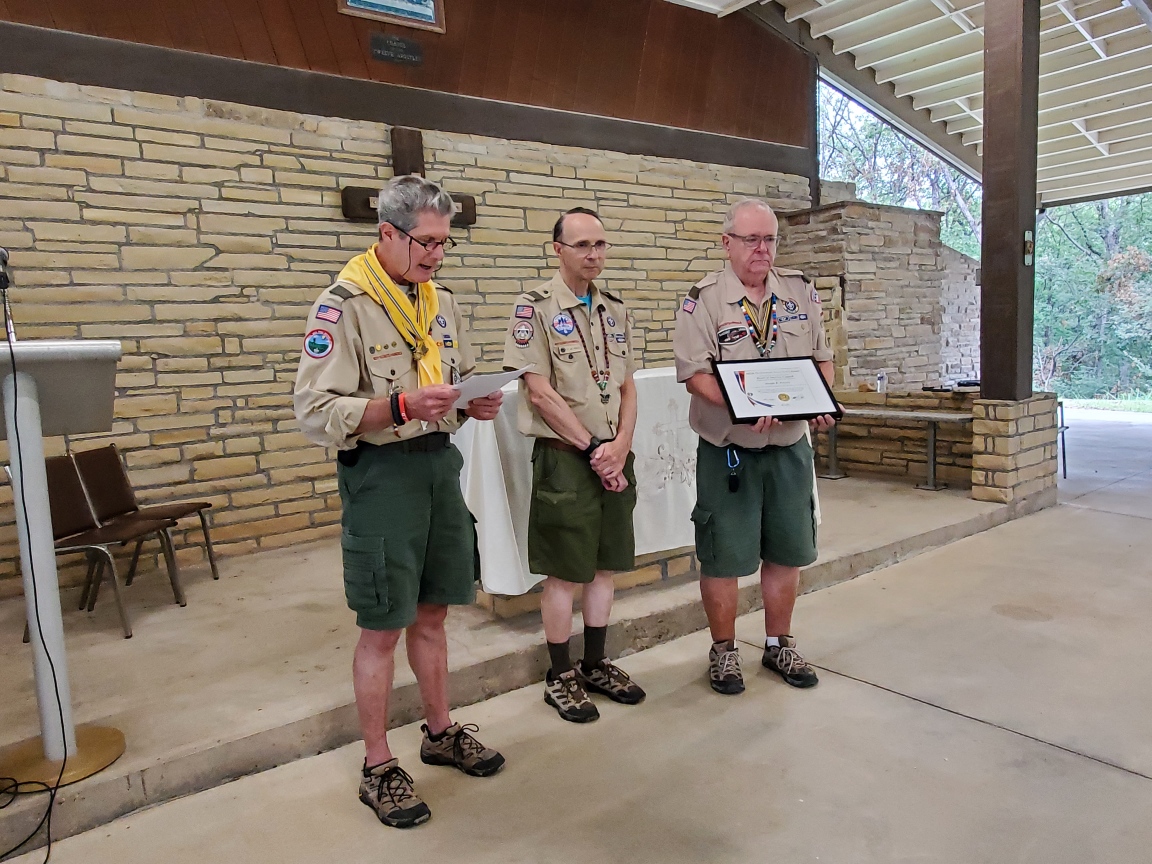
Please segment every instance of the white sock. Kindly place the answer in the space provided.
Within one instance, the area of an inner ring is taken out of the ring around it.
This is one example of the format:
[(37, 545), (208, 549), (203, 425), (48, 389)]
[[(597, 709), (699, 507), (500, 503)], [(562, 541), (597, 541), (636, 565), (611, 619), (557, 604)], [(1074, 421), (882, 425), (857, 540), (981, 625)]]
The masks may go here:
[(765, 647), (780, 647), (780, 641), (779, 637), (772, 636), (768, 636), (765, 640)]

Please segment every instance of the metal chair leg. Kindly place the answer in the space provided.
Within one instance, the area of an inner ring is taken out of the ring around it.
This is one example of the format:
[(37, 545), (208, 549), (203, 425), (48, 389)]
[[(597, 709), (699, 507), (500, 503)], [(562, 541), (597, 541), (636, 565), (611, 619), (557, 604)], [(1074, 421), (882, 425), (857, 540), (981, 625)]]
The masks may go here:
[(107, 565), (109, 569), (109, 577), (112, 585), (115, 601), (125, 638), (131, 638), (133, 636), (129, 618), (122, 598), (120, 584), (116, 571), (112, 555), (110, 551), (104, 550)]
[(198, 514), (201, 522), (206, 551), (214, 580), (220, 580), (215, 553), (210, 537), (209, 529), (205, 510), (199, 510)]
[(92, 588), (97, 560), (90, 552), (87, 556), (88, 562), (88, 568), (78, 606), (78, 610), (82, 611), (87, 607), (88, 598)]
[(847, 476), (839, 467), (838, 454), (838, 437), (837, 428), (834, 424), (827, 432), (828, 451), (827, 470), (818, 476), (822, 479), (827, 479), (832, 480), (841, 479)]
[(131, 560), (128, 573), (125, 579), (125, 586), (131, 586), (135, 576), (144, 539), (141, 538), (137, 540)]
[(105, 561), (102, 556), (96, 559), (96, 564), (93, 576), (93, 581), (88, 600), (87, 611), (92, 612), (96, 604), (100, 587), (102, 583)]
[(182, 608), (188, 604), (179, 579), (179, 574), (172, 540), (168, 529), (164, 529), (158, 533), (169, 573), (169, 577), (175, 600)]

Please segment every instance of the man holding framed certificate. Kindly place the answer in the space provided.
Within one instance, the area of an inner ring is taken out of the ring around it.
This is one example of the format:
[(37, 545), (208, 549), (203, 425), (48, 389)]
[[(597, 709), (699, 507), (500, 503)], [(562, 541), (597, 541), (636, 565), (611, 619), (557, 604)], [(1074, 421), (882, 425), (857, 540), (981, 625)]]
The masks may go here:
[(768, 202), (749, 198), (732, 205), (724, 221), (722, 239), (729, 265), (696, 283), (678, 309), (674, 342), (677, 376), (691, 393), (690, 424), (699, 435), (697, 467), (697, 504), (693, 512), (702, 597), (713, 640), (709, 666), (710, 685), (719, 693), (733, 695), (745, 690), (735, 635), (739, 578), (759, 569), (764, 603), (766, 639), (762, 664), (796, 687), (814, 687), (818, 677), (799, 653), (790, 632), (801, 567), (816, 561), (813, 451), (807, 431), (829, 429), (840, 412), (829, 388), (833, 356), (824, 333), (819, 295), (801, 272), (774, 268), (779, 223)]

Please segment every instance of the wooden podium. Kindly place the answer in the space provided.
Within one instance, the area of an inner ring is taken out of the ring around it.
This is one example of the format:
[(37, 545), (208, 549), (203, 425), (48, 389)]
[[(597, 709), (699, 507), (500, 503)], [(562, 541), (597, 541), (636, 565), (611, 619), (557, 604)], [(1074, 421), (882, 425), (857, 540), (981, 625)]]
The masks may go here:
[(87, 725), (74, 727), (44, 458), (43, 436), (110, 431), (113, 420), (116, 366), (122, 352), (118, 340), (16, 341), (9, 325), (9, 341), (0, 344), (0, 372), (6, 437), (9, 443), (12, 481), (41, 730), (40, 736), (0, 750), (0, 776), (55, 786), (67, 754), (61, 785), (77, 782), (107, 767), (125, 752), (124, 736), (118, 729)]

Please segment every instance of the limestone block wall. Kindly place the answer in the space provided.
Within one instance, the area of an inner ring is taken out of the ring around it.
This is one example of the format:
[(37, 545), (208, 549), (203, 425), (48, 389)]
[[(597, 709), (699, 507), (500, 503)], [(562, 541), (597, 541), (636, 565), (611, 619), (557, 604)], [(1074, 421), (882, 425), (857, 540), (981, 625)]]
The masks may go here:
[(974, 404), (972, 498), (1014, 505), (1024, 501), (1042, 501), (1044, 505), (1054, 503), (1057, 483), (1057, 396), (1051, 393), (1040, 393), (1027, 400), (1019, 402), (979, 399)]
[[(949, 375), (947, 369), (964, 367), (978, 352), (978, 305), (974, 314), (975, 262), (940, 243), (940, 214), (854, 201), (845, 201), (784, 216), (779, 264), (801, 269), (826, 281), (840, 280), (840, 305), (831, 312), (840, 321), (829, 326), (834, 342), (843, 347), (837, 358), (837, 385), (848, 388), (874, 382), (879, 371), (886, 371), (889, 389), (911, 391), (946, 380), (956, 380), (968, 374)], [(962, 335), (951, 336), (958, 322), (962, 322)]]
[[(117, 417), (110, 435), (47, 442), (49, 453), (114, 441), (121, 447), (143, 501), (190, 497), (213, 501), (213, 534), (223, 555), (287, 545), (334, 533), (339, 513), (331, 455), (300, 437), (291, 411), (291, 392), (307, 308), (347, 259), (371, 244), (375, 226), (347, 222), (340, 214), (340, 187), (377, 184), (392, 176), (388, 128), (381, 124), (272, 111), (242, 105), (89, 87), (5, 74), (0, 77), (0, 244), (12, 250), (15, 315), (20, 338), (119, 338), (125, 349), (117, 380)], [(483, 365), (498, 363), (512, 297), (550, 276), (550, 229), (559, 212), (580, 204), (600, 210), (614, 245), (605, 278), (635, 309), (636, 347), (647, 366), (671, 362), (671, 327), (677, 303), (691, 284), (722, 261), (717, 238), (725, 209), (737, 197), (759, 194), (784, 211), (808, 206), (807, 179), (762, 171), (472, 136), (425, 132), (428, 176), (478, 200), (478, 223), (456, 234), (461, 243), (440, 274), (464, 307)], [(0, 485), (0, 596), (19, 591), (10, 487)], [(198, 530), (177, 536), (182, 561), (199, 559)]]
[[(841, 468), (850, 475), (877, 474), (906, 477), (915, 482), (923, 482), (926, 476), (927, 441), (928, 429), (924, 421), (854, 418), (847, 416), (838, 424), (838, 441), (837, 452)], [(844, 407), (887, 408), (906, 411), (925, 410), (972, 414), (978, 392), (974, 389), (941, 393), (921, 392), (877, 394), (854, 391), (838, 391), (835, 395)], [(969, 423), (939, 423), (937, 433), (937, 478), (955, 489), (972, 487), (973, 424)], [(827, 435), (819, 435), (817, 451), (825, 465), (828, 453)]]
[(947, 383), (980, 378), (980, 293), (978, 261), (946, 246), (940, 248), (940, 260), (944, 275), (941, 300), (941, 378)]

